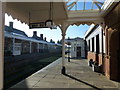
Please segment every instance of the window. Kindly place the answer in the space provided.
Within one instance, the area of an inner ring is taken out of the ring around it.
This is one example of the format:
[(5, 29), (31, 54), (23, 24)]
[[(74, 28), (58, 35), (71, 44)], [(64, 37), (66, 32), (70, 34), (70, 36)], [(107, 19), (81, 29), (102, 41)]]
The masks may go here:
[(77, 47), (74, 47), (74, 52), (76, 48)]
[(96, 37), (96, 53), (99, 54), (99, 50), (100, 46), (99, 45), (99, 33)]
[(88, 51), (90, 51), (90, 39), (88, 42)]

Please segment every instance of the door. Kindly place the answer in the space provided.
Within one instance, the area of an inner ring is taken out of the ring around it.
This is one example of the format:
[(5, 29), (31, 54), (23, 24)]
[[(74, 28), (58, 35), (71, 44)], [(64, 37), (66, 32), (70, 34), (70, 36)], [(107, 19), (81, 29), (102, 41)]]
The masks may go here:
[(77, 57), (81, 57), (81, 47), (77, 47)]
[(110, 55), (110, 79), (115, 81), (119, 81), (119, 76), (120, 78), (119, 72), (120, 74), (120, 68), (119, 70), (120, 66), (120, 62), (119, 59), (120, 57), (119, 52), (120, 54), (119, 47), (120, 47), (119, 44), (119, 38), (120, 38), (119, 34), (119, 30), (118, 25), (115, 25), (117, 26), (112, 29), (112, 33), (111, 33), (109, 38), (110, 38), (109, 44), (109, 48), (110, 52), (109, 51)]

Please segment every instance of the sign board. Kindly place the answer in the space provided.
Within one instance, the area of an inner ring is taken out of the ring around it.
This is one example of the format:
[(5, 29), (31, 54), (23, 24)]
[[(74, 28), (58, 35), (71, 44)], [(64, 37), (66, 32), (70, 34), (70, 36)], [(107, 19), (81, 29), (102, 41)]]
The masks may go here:
[(46, 26), (45, 22), (39, 22), (37, 23), (30, 23), (29, 26), (30, 29), (35, 28), (49, 28), (47, 27)]
[(57, 27), (58, 26), (54, 25), (49, 29), (57, 29)]
[[(38, 28), (48, 28), (48, 27), (47, 27), (45, 22), (39, 22), (37, 23), (30, 23), (29, 25), (29, 29)], [(52, 25), (54, 26), (50, 27), (52, 29), (57, 29), (57, 26), (56, 25)]]

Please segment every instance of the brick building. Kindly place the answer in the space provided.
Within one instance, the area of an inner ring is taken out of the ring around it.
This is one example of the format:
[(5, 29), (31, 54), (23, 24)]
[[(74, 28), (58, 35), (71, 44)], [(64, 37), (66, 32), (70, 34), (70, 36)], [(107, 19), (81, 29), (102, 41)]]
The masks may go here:
[(86, 49), (88, 53), (87, 56), (88, 60), (90, 60), (97, 61), (99, 65), (102, 65), (102, 55), (105, 54), (105, 36), (102, 30), (102, 27), (101, 26), (92, 24), (88, 31), (86, 32), (84, 37), (86, 41)]

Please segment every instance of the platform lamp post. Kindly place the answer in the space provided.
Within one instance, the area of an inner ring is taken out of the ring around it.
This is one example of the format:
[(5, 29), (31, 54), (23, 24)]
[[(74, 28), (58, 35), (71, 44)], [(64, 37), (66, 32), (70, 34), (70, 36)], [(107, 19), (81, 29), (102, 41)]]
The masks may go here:
[(70, 62), (70, 45), (71, 45), (69, 41), (68, 43), (68, 62)]
[(75, 40), (76, 44), (75, 49), (76, 55), (76, 59), (77, 57), (77, 39)]

